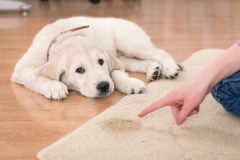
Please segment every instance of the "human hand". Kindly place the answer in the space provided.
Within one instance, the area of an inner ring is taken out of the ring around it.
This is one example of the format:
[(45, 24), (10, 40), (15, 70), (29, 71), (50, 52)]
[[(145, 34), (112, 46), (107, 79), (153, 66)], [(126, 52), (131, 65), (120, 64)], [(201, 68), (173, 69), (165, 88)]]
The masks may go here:
[(189, 81), (184, 84), (171, 92), (164, 97), (150, 105), (137, 115), (140, 117), (143, 117), (148, 114), (160, 108), (167, 106), (171, 106), (173, 115), (178, 125), (182, 124), (188, 117), (193, 115), (199, 112), (200, 105), (206, 95), (210, 92), (211, 88), (223, 79), (227, 77), (240, 70), (240, 61), (239, 56), (240, 50), (239, 43), (234, 44), (220, 56), (212, 63), (206, 67)]
[(189, 82), (174, 90), (162, 98), (157, 101), (153, 103), (138, 114), (139, 117), (143, 117), (148, 114), (158, 109), (162, 108), (166, 106), (171, 106), (173, 116), (174, 116), (177, 125), (181, 125), (187, 118), (193, 115), (198, 113), (200, 108), (200, 104), (208, 93), (208, 88), (200, 85), (196, 85), (197, 82), (193, 83)]

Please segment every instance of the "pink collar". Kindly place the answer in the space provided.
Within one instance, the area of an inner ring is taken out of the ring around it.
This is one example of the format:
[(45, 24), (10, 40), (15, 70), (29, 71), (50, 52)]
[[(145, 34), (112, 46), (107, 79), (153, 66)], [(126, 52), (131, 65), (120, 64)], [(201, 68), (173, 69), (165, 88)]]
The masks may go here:
[(82, 26), (74, 28), (60, 32), (57, 36), (54, 37), (52, 41), (51, 40), (49, 47), (48, 45), (47, 54), (47, 60), (48, 62), (49, 58), (50, 53), (49, 52), (51, 47), (55, 42), (56, 44), (57, 39), (62, 35), (65, 33), (77, 31), (83, 29), (90, 27), (86, 25), (87, 26)]

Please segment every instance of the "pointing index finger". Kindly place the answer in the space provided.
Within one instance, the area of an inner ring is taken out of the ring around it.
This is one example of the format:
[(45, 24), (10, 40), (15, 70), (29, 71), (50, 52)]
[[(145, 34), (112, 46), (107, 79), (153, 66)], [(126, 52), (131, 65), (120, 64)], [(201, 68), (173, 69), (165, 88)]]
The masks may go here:
[(168, 105), (168, 103), (169, 105), (171, 101), (166, 97), (162, 99), (160, 99), (160, 100), (153, 103), (149, 106), (147, 107), (137, 115), (140, 117), (143, 117), (152, 112), (160, 108), (162, 108)]

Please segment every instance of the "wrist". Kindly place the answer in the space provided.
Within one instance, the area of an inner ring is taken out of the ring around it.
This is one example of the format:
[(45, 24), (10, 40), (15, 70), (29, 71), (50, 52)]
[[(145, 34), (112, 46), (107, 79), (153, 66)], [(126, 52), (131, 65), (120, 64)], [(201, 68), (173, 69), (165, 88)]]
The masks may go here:
[(208, 93), (209, 93), (214, 85), (215, 71), (213, 70), (209, 70), (208, 66), (207, 68), (206, 68), (201, 71), (191, 79), (190, 80), (188, 83), (196, 89), (198, 88), (199, 90), (203, 90)]

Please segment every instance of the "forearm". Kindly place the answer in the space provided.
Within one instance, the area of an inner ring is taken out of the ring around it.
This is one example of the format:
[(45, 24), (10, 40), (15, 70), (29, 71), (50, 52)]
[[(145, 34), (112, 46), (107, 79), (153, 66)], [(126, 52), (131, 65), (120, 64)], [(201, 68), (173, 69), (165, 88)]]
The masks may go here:
[(227, 77), (240, 70), (240, 47), (238, 44), (234, 44), (222, 55), (214, 62), (201, 71), (200, 73), (193, 78), (193, 81), (197, 81), (201, 80), (201, 83), (205, 83), (206, 87), (208, 87), (208, 91), (209, 93), (212, 88), (212, 87), (216, 85), (218, 82)]

